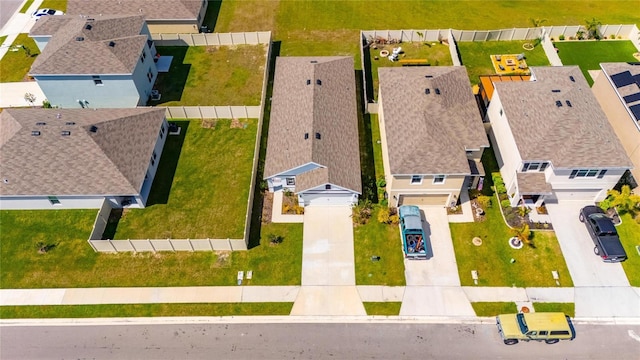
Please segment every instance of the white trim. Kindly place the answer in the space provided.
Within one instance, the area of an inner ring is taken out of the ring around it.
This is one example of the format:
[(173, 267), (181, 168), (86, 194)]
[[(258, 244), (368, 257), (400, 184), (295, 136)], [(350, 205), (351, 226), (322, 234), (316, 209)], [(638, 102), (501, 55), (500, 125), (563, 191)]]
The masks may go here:
[[(434, 175), (432, 182), (433, 185), (444, 185), (446, 181), (446, 178), (447, 176), (443, 174), (439, 175)], [(442, 179), (441, 182), (436, 182), (436, 179), (438, 179), (440, 178)]]

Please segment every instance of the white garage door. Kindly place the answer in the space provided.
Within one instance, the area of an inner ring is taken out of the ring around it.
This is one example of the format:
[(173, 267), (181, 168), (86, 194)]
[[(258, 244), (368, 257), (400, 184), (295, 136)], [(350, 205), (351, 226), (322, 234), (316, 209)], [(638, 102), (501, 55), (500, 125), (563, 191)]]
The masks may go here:
[(305, 206), (315, 205), (316, 206), (321, 206), (348, 205), (352, 204), (357, 201), (357, 197), (354, 198), (353, 193), (333, 193), (331, 194), (304, 194), (303, 197)]
[(446, 206), (449, 196), (448, 194), (422, 194), (418, 195), (400, 195), (399, 205), (425, 205), (442, 206)]
[(554, 192), (556, 197), (559, 201), (594, 201), (600, 192), (600, 189), (582, 189), (578, 190), (557, 190)]

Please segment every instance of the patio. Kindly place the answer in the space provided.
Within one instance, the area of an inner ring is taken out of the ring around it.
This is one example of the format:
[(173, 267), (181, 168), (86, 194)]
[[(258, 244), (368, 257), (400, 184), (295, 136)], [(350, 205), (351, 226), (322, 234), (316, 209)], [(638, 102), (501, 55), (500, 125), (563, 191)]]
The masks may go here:
[(490, 55), (493, 66), (496, 73), (500, 75), (507, 74), (529, 74), (530, 72), (527, 65), (524, 54), (504, 54), (500, 55)]

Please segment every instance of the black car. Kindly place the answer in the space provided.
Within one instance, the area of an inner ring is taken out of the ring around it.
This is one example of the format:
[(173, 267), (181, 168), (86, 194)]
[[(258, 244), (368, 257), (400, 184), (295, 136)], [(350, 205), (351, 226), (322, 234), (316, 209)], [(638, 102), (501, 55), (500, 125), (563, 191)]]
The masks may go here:
[(586, 206), (580, 210), (579, 220), (585, 224), (592, 239), (595, 245), (594, 249), (594, 253), (602, 258), (604, 262), (621, 262), (627, 260), (627, 255), (620, 240), (612, 220), (605, 214), (603, 210), (596, 206)]

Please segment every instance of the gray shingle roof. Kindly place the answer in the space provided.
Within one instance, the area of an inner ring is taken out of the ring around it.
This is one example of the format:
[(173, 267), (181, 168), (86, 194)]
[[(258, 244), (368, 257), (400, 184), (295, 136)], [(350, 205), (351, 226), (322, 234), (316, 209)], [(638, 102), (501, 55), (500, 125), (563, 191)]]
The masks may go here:
[[(632, 167), (631, 163), (578, 66), (567, 66), (563, 67), (531, 67), (534, 81), (516, 82), (494, 82), (495, 89), (501, 100), (504, 112), (514, 137), (519, 152), (523, 160), (551, 161), (555, 168)], [(559, 101), (560, 106), (555, 105)]]
[[(164, 117), (164, 109), (99, 109), (95, 110), (75, 109), (5, 109), (0, 116), (0, 177), (8, 182), (0, 182), (0, 195), (137, 195), (142, 186)], [(40, 131), (40, 136), (33, 136), (31, 131)], [(62, 131), (70, 131), (69, 136), (62, 136)], [(96, 132), (91, 132), (91, 126), (98, 127)]]
[[(97, 17), (93, 19), (66, 16), (47, 16), (37, 22), (30, 32), (30, 36), (51, 36), (50, 40), (40, 55), (36, 58), (29, 73), (33, 75), (62, 74), (84, 74), (88, 75), (111, 74), (132, 74), (148, 39), (147, 35), (140, 35), (145, 23), (142, 16), (109, 16)], [(109, 46), (112, 41), (115, 46)]]
[[(297, 192), (329, 183), (361, 193), (361, 185), (355, 77), (352, 57), (279, 57), (276, 62), (264, 177), (268, 178), (311, 162), (324, 166), (327, 170), (317, 170), (298, 177), (296, 186)], [(316, 134), (320, 134), (320, 139), (316, 139)]]
[(524, 173), (516, 173), (518, 188), (521, 195), (530, 195), (549, 194), (553, 193), (551, 185), (547, 183), (546, 178), (544, 172), (526, 172)]
[[(465, 150), (480, 149), (489, 145), (476, 102), (472, 93), (466, 67), (442, 67), (413, 67), (399, 68), (383, 67), (379, 68), (380, 97), (383, 111), (390, 170), (392, 174), (472, 174)], [(425, 89), (429, 89), (429, 94), (425, 93)]]
[(72, 15), (137, 15), (142, 14), (149, 20), (153, 21), (158, 20), (192, 20), (196, 21), (203, 3), (202, 0), (68, 0), (67, 9), (67, 14)]

